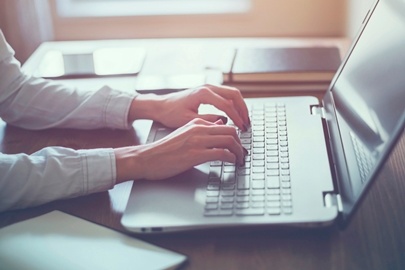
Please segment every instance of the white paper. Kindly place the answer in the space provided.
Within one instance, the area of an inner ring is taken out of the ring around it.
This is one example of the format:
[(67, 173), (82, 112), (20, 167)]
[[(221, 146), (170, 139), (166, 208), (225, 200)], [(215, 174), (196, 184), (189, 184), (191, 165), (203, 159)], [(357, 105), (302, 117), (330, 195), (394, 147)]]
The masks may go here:
[(173, 269), (186, 260), (185, 256), (158, 247), (84, 220), (58, 211), (54, 211), (39, 217), (28, 220), (0, 229), (0, 269), (7, 269), (115, 269), (140, 269), (144, 270)]

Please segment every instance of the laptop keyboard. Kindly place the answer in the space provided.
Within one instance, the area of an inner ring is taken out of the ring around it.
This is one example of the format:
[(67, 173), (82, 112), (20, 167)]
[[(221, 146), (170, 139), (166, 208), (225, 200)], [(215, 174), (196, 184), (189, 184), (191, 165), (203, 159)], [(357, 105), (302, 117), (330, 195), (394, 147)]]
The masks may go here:
[(366, 183), (365, 182), (371, 171), (371, 170), (374, 166), (375, 161), (366, 148), (353, 133), (350, 133), (352, 142), (354, 147), (356, 158), (357, 163), (359, 170), (362, 183)]
[(284, 104), (256, 104), (250, 108), (251, 127), (245, 132), (239, 131), (239, 136), (242, 144), (249, 152), (245, 159), (245, 165), (238, 167), (234, 164), (217, 161), (211, 162), (206, 193), (205, 216), (230, 216), (234, 215), (243, 216), (278, 215), (284, 214), (289, 215), (293, 212), (291, 188), (288, 143), (287, 134), (286, 109)]

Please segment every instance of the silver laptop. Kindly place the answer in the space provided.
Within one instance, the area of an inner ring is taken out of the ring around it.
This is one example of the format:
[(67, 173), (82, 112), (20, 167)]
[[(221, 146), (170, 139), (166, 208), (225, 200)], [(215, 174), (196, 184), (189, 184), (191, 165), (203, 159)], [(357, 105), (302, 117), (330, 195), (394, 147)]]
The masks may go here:
[[(123, 226), (130, 231), (140, 233), (155, 233), (235, 226), (324, 226), (337, 222), (343, 226), (347, 225), (360, 202), (372, 185), (374, 179), (404, 130), (405, 112), (405, 2), (400, 0), (379, 0), (371, 9), (355, 42), (332, 82), (321, 103), (313, 97), (297, 97), (245, 99), (251, 111), (252, 130), (240, 133), (241, 141), (249, 151), (245, 165), (241, 167), (215, 161), (197, 166), (171, 179), (159, 181), (135, 181), (122, 221)], [(168, 134), (168, 129), (154, 122), (149, 135), (148, 142), (156, 140)]]

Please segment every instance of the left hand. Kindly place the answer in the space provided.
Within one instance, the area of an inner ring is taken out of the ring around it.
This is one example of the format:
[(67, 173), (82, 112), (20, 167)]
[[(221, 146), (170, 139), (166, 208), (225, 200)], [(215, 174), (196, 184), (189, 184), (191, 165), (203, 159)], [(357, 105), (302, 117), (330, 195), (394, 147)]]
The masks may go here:
[[(227, 114), (238, 128), (246, 131), (246, 127), (250, 125), (248, 110), (241, 94), (239, 90), (233, 87), (223, 86), (205, 85), (199, 87), (162, 96), (154, 96), (158, 105), (153, 105), (149, 106), (149, 111), (154, 107), (154, 111), (149, 113), (147, 118), (158, 121), (166, 126), (174, 128), (182, 126), (196, 118), (200, 118), (213, 123), (222, 118), (220, 115), (211, 114), (201, 115), (197, 112), (201, 104), (210, 104)], [(135, 101), (139, 98), (141, 102), (141, 97), (137, 97)], [(142, 104), (138, 103), (135, 107)]]

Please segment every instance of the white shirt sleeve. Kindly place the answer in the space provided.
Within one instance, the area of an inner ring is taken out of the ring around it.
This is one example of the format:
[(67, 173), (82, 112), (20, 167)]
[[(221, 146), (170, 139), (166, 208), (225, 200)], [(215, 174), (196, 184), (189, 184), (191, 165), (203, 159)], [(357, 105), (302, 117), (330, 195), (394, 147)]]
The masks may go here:
[(103, 191), (112, 188), (115, 184), (116, 171), (114, 154), (112, 149), (75, 150), (61, 147), (47, 147), (31, 155), (21, 154), (6, 155), (0, 153), (0, 211), (23, 208), (38, 205), (58, 199), (75, 197), (91, 193)]
[[(20, 68), (20, 64), (14, 57), (14, 50), (8, 45), (0, 29), (0, 117), (9, 124), (29, 129), (43, 129), (55, 127), (90, 129), (105, 127), (112, 128), (127, 129), (131, 126), (127, 119), (130, 105), (135, 95), (114, 90), (107, 86), (96, 91), (86, 92), (56, 84), (51, 81), (31, 77), (23, 73)], [(0, 211), (37, 205), (57, 199), (68, 198), (106, 190), (114, 186), (116, 179), (115, 157), (111, 149), (76, 150), (59, 147), (49, 147), (30, 155), (22, 154), (8, 155), (0, 153)]]
[(127, 118), (130, 105), (136, 93), (130, 93), (118, 91), (106, 86), (96, 91), (80, 91), (77, 89), (58, 84), (50, 80), (46, 80), (29, 76), (23, 73), (20, 68), (20, 64), (14, 57), (14, 52), (6, 42), (0, 29), (0, 115), (3, 120), (10, 124), (29, 129), (43, 129), (55, 127), (71, 128), (92, 129), (104, 127), (126, 129), (130, 127)]

